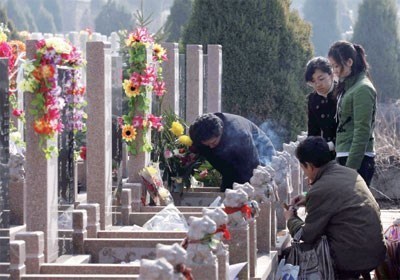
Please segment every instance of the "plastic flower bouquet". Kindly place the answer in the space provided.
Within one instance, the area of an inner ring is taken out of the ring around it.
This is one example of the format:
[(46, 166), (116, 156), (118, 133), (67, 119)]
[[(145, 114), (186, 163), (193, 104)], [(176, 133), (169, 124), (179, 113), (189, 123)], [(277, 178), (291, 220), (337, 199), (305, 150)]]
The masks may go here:
[(158, 146), (156, 150), (159, 154), (160, 168), (164, 170), (163, 178), (168, 184), (172, 192), (182, 192), (184, 187), (190, 187), (190, 177), (193, 172), (194, 168), (201, 164), (201, 160), (198, 155), (191, 151), (192, 141), (189, 136), (184, 133), (187, 131), (187, 126), (183, 120), (173, 113), (169, 112), (163, 114), (164, 129), (161, 133), (160, 138), (158, 142)]
[[(142, 169), (138, 174), (142, 177), (143, 183), (152, 200), (153, 200), (156, 205), (168, 205), (173, 203), (173, 199), (169, 191), (164, 187), (159, 167), (157, 163), (153, 163), (148, 166)], [(146, 205), (146, 192), (142, 192), (142, 203)]]

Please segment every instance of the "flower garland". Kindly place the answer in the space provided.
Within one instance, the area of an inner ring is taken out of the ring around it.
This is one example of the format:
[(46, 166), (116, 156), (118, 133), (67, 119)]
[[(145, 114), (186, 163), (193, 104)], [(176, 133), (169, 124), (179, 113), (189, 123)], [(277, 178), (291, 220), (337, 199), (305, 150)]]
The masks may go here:
[[(123, 80), (123, 87), (128, 103), (129, 111), (119, 119), (119, 125), (122, 130), (122, 138), (127, 144), (127, 149), (130, 154), (135, 155), (141, 152), (148, 152), (152, 150), (152, 146), (148, 141), (146, 136), (148, 129), (152, 128), (159, 132), (164, 128), (161, 122), (162, 118), (154, 115), (150, 113), (151, 102), (148, 96), (148, 92), (152, 92), (158, 97), (162, 97), (166, 91), (162, 75), (162, 71), (161, 62), (167, 60), (166, 51), (158, 44), (154, 43), (154, 39), (148, 32), (146, 28), (140, 27), (130, 33), (125, 41), (125, 46), (129, 55), (128, 67), (127, 71), (131, 78)], [(153, 63), (147, 63), (146, 56), (146, 49), (151, 47), (153, 51), (152, 56)], [(141, 141), (135, 141), (139, 134), (141, 137)]]
[(13, 53), (12, 49), (10, 45), (7, 41), (7, 33), (9, 33), (10, 32), (6, 25), (2, 23), (0, 23), (0, 57), (3, 57), (8, 58), (9, 70), (10, 74), (14, 65), (13, 54)]
[[(81, 68), (84, 64), (81, 54), (76, 48), (61, 38), (53, 37), (55, 38), (44, 39), (37, 42), (35, 58), (31, 61), (27, 61), (24, 66), (25, 75), (25, 79), (18, 85), (23, 91), (32, 93), (34, 96), (31, 103), (30, 113), (34, 116), (34, 131), (39, 135), (40, 139), (39, 144), (45, 154), (46, 158), (50, 158), (53, 153), (58, 153), (58, 148), (52, 145), (47, 146), (43, 144), (45, 140), (54, 140), (57, 133), (62, 132), (64, 127), (60, 117), (65, 104), (65, 100), (61, 94), (61, 89), (57, 84), (57, 66), (69, 67), (75, 69)], [(71, 87), (77, 86), (75, 82)], [(72, 93), (77, 91), (72, 89)]]

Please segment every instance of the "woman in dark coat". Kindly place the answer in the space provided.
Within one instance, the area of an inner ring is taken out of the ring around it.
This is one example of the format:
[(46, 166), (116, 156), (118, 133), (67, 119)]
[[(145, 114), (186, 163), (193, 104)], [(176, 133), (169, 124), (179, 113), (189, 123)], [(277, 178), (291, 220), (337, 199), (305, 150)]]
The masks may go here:
[[(313, 91), (308, 96), (308, 136), (322, 136), (328, 143), (331, 151), (334, 151), (334, 147), (336, 139), (336, 135), (337, 123), (335, 118), (336, 112), (336, 98), (334, 91), (336, 84), (334, 80), (334, 76), (332, 67), (328, 59), (323, 57), (316, 57), (307, 62), (305, 73), (305, 79), (308, 85), (312, 87)], [(335, 158), (334, 152), (332, 152), (332, 159)]]

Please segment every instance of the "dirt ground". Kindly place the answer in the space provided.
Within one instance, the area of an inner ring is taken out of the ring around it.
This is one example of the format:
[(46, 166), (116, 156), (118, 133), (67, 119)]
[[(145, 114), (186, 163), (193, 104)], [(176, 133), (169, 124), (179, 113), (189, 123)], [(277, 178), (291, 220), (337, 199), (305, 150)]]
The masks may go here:
[(394, 165), (388, 168), (380, 168), (378, 165), (373, 179), (371, 183), (371, 191), (382, 209), (400, 209), (400, 168), (398, 165)]

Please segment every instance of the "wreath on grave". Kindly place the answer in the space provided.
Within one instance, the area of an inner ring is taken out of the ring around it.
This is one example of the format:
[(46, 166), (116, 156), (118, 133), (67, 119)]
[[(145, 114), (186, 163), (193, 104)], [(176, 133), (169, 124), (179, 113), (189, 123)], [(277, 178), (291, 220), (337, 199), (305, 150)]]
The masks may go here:
[[(71, 129), (75, 131), (84, 130), (85, 125), (81, 123), (85, 115), (82, 110), (86, 103), (83, 95), (85, 88), (81, 85), (79, 72), (85, 63), (80, 52), (68, 42), (61, 38), (55, 37), (39, 40), (36, 45), (36, 53), (34, 59), (23, 64), (25, 77), (18, 86), (22, 91), (34, 94), (29, 111), (34, 117), (34, 121), (33, 126), (34, 130), (39, 136), (39, 145), (45, 154), (46, 158), (50, 158), (54, 154), (58, 154), (58, 148), (54, 145), (45, 145), (46, 140), (55, 140), (57, 133), (62, 132), (64, 128), (61, 118), (62, 109), (67, 105), (66, 112), (68, 120), (67, 129)], [(62, 94), (60, 86), (57, 83), (58, 76), (57, 67), (63, 67), (66, 71), (66, 78), (64, 82), (64, 94)]]
[[(128, 109), (126, 113), (119, 118), (119, 125), (122, 131), (122, 138), (127, 145), (128, 152), (132, 155), (136, 155), (141, 152), (150, 152), (152, 147), (147, 138), (147, 133), (149, 129), (153, 129), (159, 132), (163, 129), (162, 117), (151, 114), (151, 100), (148, 96), (153, 92), (157, 98), (162, 98), (166, 91), (165, 84), (163, 80), (161, 63), (167, 60), (166, 51), (158, 44), (154, 42), (153, 36), (148, 33), (147, 29), (143, 27), (139, 27), (128, 35), (124, 42), (125, 44), (124, 49), (128, 54), (128, 69), (126, 69), (129, 79), (124, 79), (123, 84), (123, 88), (127, 99)], [(152, 63), (147, 63), (147, 49), (152, 49)]]

